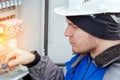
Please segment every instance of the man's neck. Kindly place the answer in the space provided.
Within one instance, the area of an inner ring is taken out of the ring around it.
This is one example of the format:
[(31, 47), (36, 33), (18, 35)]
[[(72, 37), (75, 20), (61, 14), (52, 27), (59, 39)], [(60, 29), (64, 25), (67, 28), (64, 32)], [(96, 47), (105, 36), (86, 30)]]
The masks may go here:
[(107, 49), (115, 45), (120, 44), (120, 41), (109, 41), (105, 40), (103, 41), (97, 44), (99, 45), (95, 46), (97, 47), (90, 51), (90, 53), (91, 57), (94, 58), (98, 55), (100, 54)]

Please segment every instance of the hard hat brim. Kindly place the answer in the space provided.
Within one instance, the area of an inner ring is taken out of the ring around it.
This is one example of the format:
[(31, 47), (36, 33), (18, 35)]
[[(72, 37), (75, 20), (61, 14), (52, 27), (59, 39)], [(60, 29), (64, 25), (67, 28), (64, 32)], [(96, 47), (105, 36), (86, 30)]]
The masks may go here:
[(60, 8), (55, 8), (54, 11), (56, 14), (64, 16), (73, 16), (82, 15), (80, 16), (85, 15), (91, 15), (95, 14), (108, 13), (120, 13), (120, 10), (111, 10), (105, 11), (107, 10), (95, 11), (87, 11), (83, 10), (85, 11), (79, 10), (71, 10), (67, 9), (64, 7), (58, 7)]
[(75, 11), (66, 9), (65, 7), (61, 7), (59, 8), (55, 8), (54, 11), (56, 14), (66, 16), (73, 16), (82, 15), (86, 15), (99, 14), (103, 12), (93, 12), (87, 11), (89, 12), (77, 10)]

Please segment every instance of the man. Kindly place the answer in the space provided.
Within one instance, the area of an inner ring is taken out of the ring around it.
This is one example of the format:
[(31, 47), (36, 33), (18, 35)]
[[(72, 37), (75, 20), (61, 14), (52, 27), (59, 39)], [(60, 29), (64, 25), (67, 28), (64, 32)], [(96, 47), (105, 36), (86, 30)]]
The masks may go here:
[[(68, 24), (68, 25), (65, 32), (65, 37), (69, 37), (69, 41), (72, 47), (72, 51), (73, 51), (75, 55), (70, 61), (66, 62), (66, 69), (67, 71), (64, 75), (63, 69), (57, 66), (46, 56), (39, 56), (37, 52), (38, 51), (33, 51), (30, 53), (16, 48), (10, 53), (6, 56), (5, 62), (8, 63), (8, 67), (14, 67), (20, 64), (25, 65), (29, 68), (30, 72), (30, 76), (31, 76), (33, 80), (119, 80), (120, 78), (120, 23), (119, 18), (120, 20), (120, 14), (113, 9), (108, 9), (108, 13), (106, 9), (102, 9), (103, 11), (100, 10), (100, 13), (97, 7), (92, 7), (89, 5), (93, 6), (94, 1), (88, 0), (83, 1), (81, 0), (69, 0), (69, 8), (64, 8), (57, 9), (55, 11), (60, 14), (66, 16), (66, 20)], [(84, 8), (83, 12), (79, 11), (78, 6), (81, 6), (81, 5), (77, 4), (78, 1), (82, 5), (82, 8)], [(87, 12), (84, 12), (86, 5), (88, 9), (88, 7), (92, 8), (87, 10), (90, 10)], [(105, 5), (107, 4), (107, 7), (109, 7), (108, 3), (105, 3), (103, 4)], [(94, 8), (94, 11), (88, 12), (91, 10), (93, 9)], [(74, 4), (74, 5), (75, 9), (74, 11), (73, 5)], [(76, 3), (76, 5), (73, 3), (75, 3), (74, 1), (76, 1)], [(71, 13), (70, 9), (71, 10), (73, 11)], [(100, 4), (99, 2), (98, 0), (98, 4)], [(67, 11), (66, 9), (68, 9), (68, 13)]]

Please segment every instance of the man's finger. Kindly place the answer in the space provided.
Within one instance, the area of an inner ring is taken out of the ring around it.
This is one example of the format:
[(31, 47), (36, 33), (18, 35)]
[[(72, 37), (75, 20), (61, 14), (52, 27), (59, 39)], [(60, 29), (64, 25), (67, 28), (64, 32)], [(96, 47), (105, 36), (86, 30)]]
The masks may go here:
[(16, 58), (17, 55), (16, 54), (13, 50), (11, 53), (10, 51), (10, 53), (6, 55), (5, 62), (8, 62), (10, 59), (15, 58)]
[(14, 67), (19, 65), (20, 63), (21, 65), (21, 59), (19, 58), (15, 59), (14, 59), (8, 62), (8, 66), (10, 67)]

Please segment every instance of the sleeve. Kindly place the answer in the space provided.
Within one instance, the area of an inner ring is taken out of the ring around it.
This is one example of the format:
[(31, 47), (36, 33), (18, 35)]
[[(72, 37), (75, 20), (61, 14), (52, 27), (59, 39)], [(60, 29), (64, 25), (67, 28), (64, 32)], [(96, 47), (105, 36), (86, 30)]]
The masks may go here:
[(29, 74), (33, 80), (63, 80), (64, 78), (64, 73), (63, 68), (61, 68), (56, 65), (52, 62), (48, 56), (41, 56), (41, 60), (35, 65), (31, 67), (29, 67), (30, 74), (29, 72)]

